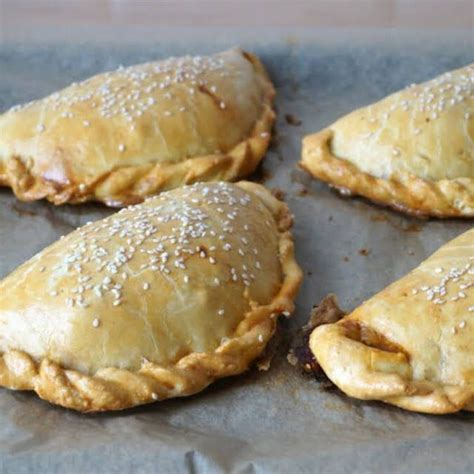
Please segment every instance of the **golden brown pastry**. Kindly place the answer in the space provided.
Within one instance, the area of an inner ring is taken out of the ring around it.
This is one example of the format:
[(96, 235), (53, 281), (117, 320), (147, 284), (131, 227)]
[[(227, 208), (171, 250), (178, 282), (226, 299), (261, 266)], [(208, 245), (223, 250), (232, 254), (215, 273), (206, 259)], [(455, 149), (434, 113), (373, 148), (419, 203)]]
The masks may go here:
[(310, 338), (310, 348), (325, 373), (339, 388), (352, 397), (368, 400), (380, 400), (409, 410), (437, 414), (450, 413), (462, 410), (474, 411), (474, 228), (442, 247), (413, 271), (364, 303), (349, 315), (336, 323), (319, 326), (313, 332)]
[(129, 67), (98, 75), (40, 100), (16, 107), (0, 116), (0, 185), (11, 187), (19, 199), (26, 200), (47, 199), (56, 204), (83, 202), (89, 200), (101, 201), (111, 206), (123, 206), (140, 202), (147, 196), (197, 181), (234, 180), (253, 172), (266, 151), (274, 118), (272, 107), (274, 89), (262, 65), (256, 56), (238, 49), (233, 49), (213, 56), (176, 58)]
[(242, 373), (263, 350), (274, 332), (278, 315), (292, 312), (294, 298), (301, 280), (301, 272), (294, 258), (290, 215), (287, 207), (260, 185), (244, 182), (236, 183), (196, 184), (165, 193), (99, 221), (84, 226), (44, 250), (0, 282), (0, 385), (19, 390), (33, 390), (42, 398), (56, 404), (82, 411), (118, 410), (159, 400), (196, 393), (218, 378)]
[(336, 187), (345, 194), (357, 194), (408, 213), (441, 217), (474, 217), (474, 64), (442, 75), (428, 82), (411, 86), (376, 103), (350, 113), (319, 133), (304, 138), (301, 166), (315, 177), (327, 182)]

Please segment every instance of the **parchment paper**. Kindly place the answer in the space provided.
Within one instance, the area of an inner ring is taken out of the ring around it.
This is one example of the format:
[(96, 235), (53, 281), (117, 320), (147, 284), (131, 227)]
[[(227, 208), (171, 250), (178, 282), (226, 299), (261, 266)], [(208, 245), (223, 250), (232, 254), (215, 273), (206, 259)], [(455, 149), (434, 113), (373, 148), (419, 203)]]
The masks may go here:
[[(343, 308), (349, 310), (412, 268), (439, 246), (473, 225), (466, 221), (423, 221), (407, 218), (359, 199), (345, 200), (295, 167), (300, 154), (300, 137), (325, 126), (344, 113), (375, 100), (399, 88), (473, 61), (473, 37), (467, 32), (435, 34), (380, 32), (376, 35), (326, 32), (302, 32), (291, 37), (260, 37), (257, 32), (242, 34), (208, 34), (198, 33), (151, 42), (135, 37), (135, 43), (117, 41), (110, 43), (29, 45), (3, 44), (0, 51), (0, 110), (45, 94), (91, 74), (116, 67), (174, 54), (211, 52), (239, 43), (261, 55), (278, 89), (277, 104), (279, 115), (274, 143), (257, 178), (284, 191), (286, 199), (294, 213), (297, 255), (306, 275), (297, 303), (297, 313), (291, 321), (284, 321), (277, 354), (268, 373), (254, 369), (242, 376), (218, 382), (197, 396), (119, 413), (88, 416), (53, 407), (31, 394), (0, 389), (0, 471), (20, 473), (171, 472), (219, 473), (320, 472), (474, 472), (474, 416), (467, 414), (439, 417), (420, 415), (379, 404), (354, 401), (335, 391), (324, 391), (316, 381), (300, 374), (285, 361), (289, 342), (298, 327), (306, 322), (311, 307), (329, 292), (336, 292)], [(16, 201), (9, 190), (0, 190), (0, 277), (76, 226), (111, 213), (100, 205), (54, 208), (46, 203), (27, 204)]]

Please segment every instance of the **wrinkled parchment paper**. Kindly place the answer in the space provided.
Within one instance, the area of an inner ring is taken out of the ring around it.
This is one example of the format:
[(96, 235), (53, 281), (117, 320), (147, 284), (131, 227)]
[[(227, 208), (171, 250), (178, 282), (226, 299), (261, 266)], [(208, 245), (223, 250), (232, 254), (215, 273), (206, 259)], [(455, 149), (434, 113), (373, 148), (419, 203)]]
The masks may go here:
[[(474, 468), (474, 415), (467, 414), (439, 417), (411, 413), (377, 403), (364, 403), (347, 398), (336, 391), (323, 390), (316, 381), (299, 373), (286, 362), (287, 345), (298, 327), (307, 321), (311, 307), (331, 291), (337, 294), (342, 307), (348, 310), (407, 272), (439, 246), (473, 225), (466, 221), (423, 221), (407, 218), (360, 200), (343, 199), (296, 168), (302, 135), (322, 128), (344, 113), (406, 85), (474, 61), (473, 37), (461, 32), (430, 35), (382, 32), (373, 36), (353, 33), (307, 32), (303, 35), (260, 37), (256, 34), (188, 34), (172, 40), (148, 41), (137, 37), (135, 43), (112, 43), (28, 45), (2, 44), (0, 51), (0, 110), (40, 96), (99, 71), (174, 54), (212, 52), (238, 43), (260, 54), (277, 86), (278, 121), (273, 146), (256, 178), (281, 190), (294, 213), (297, 256), (306, 274), (293, 320), (281, 323), (282, 337), (269, 372), (253, 370), (241, 377), (220, 381), (201, 394), (120, 413), (88, 416), (53, 407), (31, 394), (0, 390), (0, 472), (24, 473), (153, 472), (238, 473), (303, 472), (472, 472)], [(9, 190), (0, 190), (0, 278), (73, 227), (111, 213), (100, 205), (54, 208), (45, 202), (29, 204), (16, 201)]]

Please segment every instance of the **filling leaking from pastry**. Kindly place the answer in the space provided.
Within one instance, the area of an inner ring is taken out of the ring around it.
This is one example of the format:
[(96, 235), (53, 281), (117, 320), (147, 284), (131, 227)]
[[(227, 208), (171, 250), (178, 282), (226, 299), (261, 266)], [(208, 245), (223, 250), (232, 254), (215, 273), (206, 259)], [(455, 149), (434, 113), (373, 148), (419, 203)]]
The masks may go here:
[[(474, 362), (472, 358), (474, 333), (474, 228), (446, 244), (414, 270), (367, 301), (345, 317), (341, 311), (332, 311), (336, 318), (318, 323), (312, 319), (299, 353), (304, 355), (308, 348), (315, 361), (309, 361), (307, 369), (311, 371), (322, 369), (329, 379), (347, 395), (364, 400), (378, 400), (410, 410), (436, 414), (451, 413), (461, 410), (474, 410)], [(298, 351), (294, 351), (291, 358), (298, 362)]]

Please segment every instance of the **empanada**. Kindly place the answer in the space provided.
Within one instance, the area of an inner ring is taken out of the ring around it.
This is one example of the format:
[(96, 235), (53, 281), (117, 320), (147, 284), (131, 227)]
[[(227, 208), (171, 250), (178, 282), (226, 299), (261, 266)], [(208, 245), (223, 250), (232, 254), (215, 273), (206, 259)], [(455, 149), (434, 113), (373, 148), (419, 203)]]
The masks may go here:
[(123, 206), (140, 202), (147, 196), (197, 181), (234, 180), (252, 173), (266, 151), (274, 118), (272, 103), (275, 92), (263, 66), (256, 56), (238, 49), (234, 49), (208, 57), (183, 57), (129, 67), (98, 75), (40, 100), (16, 107), (0, 116), (0, 185), (11, 187), (19, 199), (26, 200), (47, 199), (56, 204), (83, 202), (89, 200), (101, 201), (111, 206)]
[(441, 217), (474, 217), (474, 64), (463, 68), (444, 74), (428, 82), (411, 86), (376, 103), (350, 113), (319, 133), (304, 138), (301, 166), (314, 176), (335, 186), (345, 194), (357, 194), (408, 213)]
[(367, 400), (380, 400), (409, 410), (438, 414), (467, 410), (474, 411), (474, 228), (442, 247), (413, 271), (364, 303), (349, 315), (334, 324), (321, 325), (310, 336), (310, 348), (326, 375), (343, 391), (350, 396)]
[(248, 182), (196, 184), (167, 192), (99, 221), (87, 224), (44, 250), (0, 282), (0, 385), (14, 389), (35, 391), (42, 398), (56, 404), (82, 411), (118, 410), (163, 399), (197, 393), (218, 378), (242, 373), (262, 351), (274, 332), (278, 315), (291, 313), (302, 273), (294, 259), (292, 238), (289, 230), (292, 220), (287, 207), (262, 186)]

